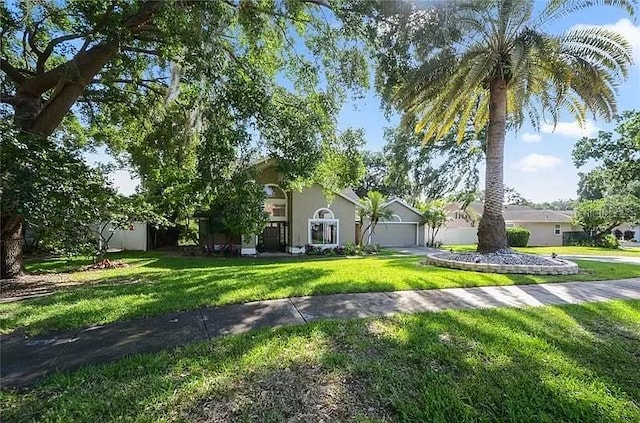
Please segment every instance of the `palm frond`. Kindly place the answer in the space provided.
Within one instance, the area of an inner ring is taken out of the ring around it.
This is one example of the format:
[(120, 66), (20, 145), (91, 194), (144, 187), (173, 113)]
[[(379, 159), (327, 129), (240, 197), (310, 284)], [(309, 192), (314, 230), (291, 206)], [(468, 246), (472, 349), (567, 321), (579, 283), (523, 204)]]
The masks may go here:
[(637, 0), (551, 0), (539, 16), (535, 26), (542, 26), (555, 20), (564, 18), (571, 14), (590, 7), (601, 5), (617, 7), (623, 10), (631, 16), (635, 16)]

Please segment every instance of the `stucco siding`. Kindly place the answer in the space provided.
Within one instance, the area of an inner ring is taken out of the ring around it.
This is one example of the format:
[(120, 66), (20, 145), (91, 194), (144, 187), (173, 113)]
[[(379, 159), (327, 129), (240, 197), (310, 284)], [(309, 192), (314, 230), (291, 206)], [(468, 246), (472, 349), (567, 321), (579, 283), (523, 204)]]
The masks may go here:
[[(570, 223), (564, 223), (542, 222), (538, 223), (530, 222), (522, 222), (518, 223), (514, 223), (515, 225), (529, 229), (531, 233), (528, 244), (528, 246), (562, 246), (562, 232), (576, 230)], [(555, 236), (554, 232), (555, 226), (556, 224), (560, 225), (560, 234)]]
[(338, 195), (334, 196), (330, 204), (324, 194), (322, 187), (318, 183), (299, 191), (291, 191), (292, 203), (290, 220), (291, 224), (291, 243), (293, 247), (303, 246), (309, 243), (308, 235), (309, 231), (309, 219), (312, 219), (315, 212), (321, 208), (329, 208), (333, 213), (335, 218), (339, 220), (338, 239), (339, 244), (343, 245), (347, 243), (355, 243), (355, 204)]
[(266, 167), (260, 171), (256, 177), (256, 182), (262, 184), (279, 184), (281, 180), (280, 174), (277, 170), (275, 165), (271, 165)]
[(410, 209), (401, 204), (397, 202), (392, 203), (385, 207), (390, 210), (392, 214), (398, 215), (401, 219), (402, 222), (420, 222), (421, 216), (416, 213)]

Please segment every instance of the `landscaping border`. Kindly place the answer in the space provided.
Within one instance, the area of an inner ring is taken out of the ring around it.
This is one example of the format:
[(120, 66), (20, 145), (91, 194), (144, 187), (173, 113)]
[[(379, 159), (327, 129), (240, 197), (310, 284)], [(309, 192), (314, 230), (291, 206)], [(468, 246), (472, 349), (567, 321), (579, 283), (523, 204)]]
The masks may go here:
[(494, 264), (490, 263), (479, 263), (455, 261), (437, 257), (438, 253), (427, 254), (428, 260), (424, 263), (427, 264), (454, 269), (493, 273), (506, 273), (527, 274), (550, 275), (570, 275), (577, 274), (579, 270), (577, 263), (562, 259), (555, 259), (556, 261), (565, 263), (553, 266), (533, 265)]

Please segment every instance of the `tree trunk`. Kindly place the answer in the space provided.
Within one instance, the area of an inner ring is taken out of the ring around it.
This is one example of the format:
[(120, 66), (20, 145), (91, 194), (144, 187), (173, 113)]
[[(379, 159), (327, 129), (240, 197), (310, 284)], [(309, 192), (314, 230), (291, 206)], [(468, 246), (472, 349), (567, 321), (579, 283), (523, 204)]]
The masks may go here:
[(488, 135), (486, 149), (486, 163), (485, 196), (483, 213), (478, 226), (478, 251), (484, 253), (495, 251), (508, 248), (505, 224), (502, 211), (504, 192), (503, 182), (504, 148), (506, 125), (507, 99), (506, 82), (503, 78), (495, 78), (490, 84), (489, 119)]
[(22, 271), (22, 227), (23, 221), (22, 217), (18, 215), (12, 216), (3, 216), (1, 226), (2, 226), (0, 238), (0, 279), (14, 278), (20, 275)]

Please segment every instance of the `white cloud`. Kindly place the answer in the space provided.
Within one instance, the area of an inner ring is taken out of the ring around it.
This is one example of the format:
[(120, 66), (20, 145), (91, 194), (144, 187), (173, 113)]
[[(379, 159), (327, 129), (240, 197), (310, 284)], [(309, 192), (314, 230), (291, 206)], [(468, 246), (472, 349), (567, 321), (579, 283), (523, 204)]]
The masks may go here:
[(535, 172), (546, 169), (551, 169), (558, 166), (562, 162), (560, 158), (554, 156), (548, 155), (542, 155), (533, 153), (526, 156), (521, 159), (517, 162), (512, 165), (513, 168), (521, 171), (530, 173)]
[(527, 132), (522, 135), (522, 141), (526, 142), (527, 143), (536, 143), (541, 141), (542, 140), (542, 136), (538, 134), (530, 133)]
[(546, 133), (551, 133), (576, 138), (585, 137), (591, 137), (595, 135), (599, 129), (592, 120), (586, 120), (582, 127), (578, 121), (568, 122), (559, 122), (555, 125), (546, 123), (541, 125), (541, 132)]
[[(598, 25), (598, 26), (618, 33), (625, 37), (627, 41), (631, 44), (633, 51), (633, 58), (636, 66), (640, 65), (640, 26), (636, 26), (628, 19), (624, 18), (619, 20), (614, 24)], [(589, 25), (580, 24), (571, 28), (573, 29), (589, 27), (594, 25)]]

